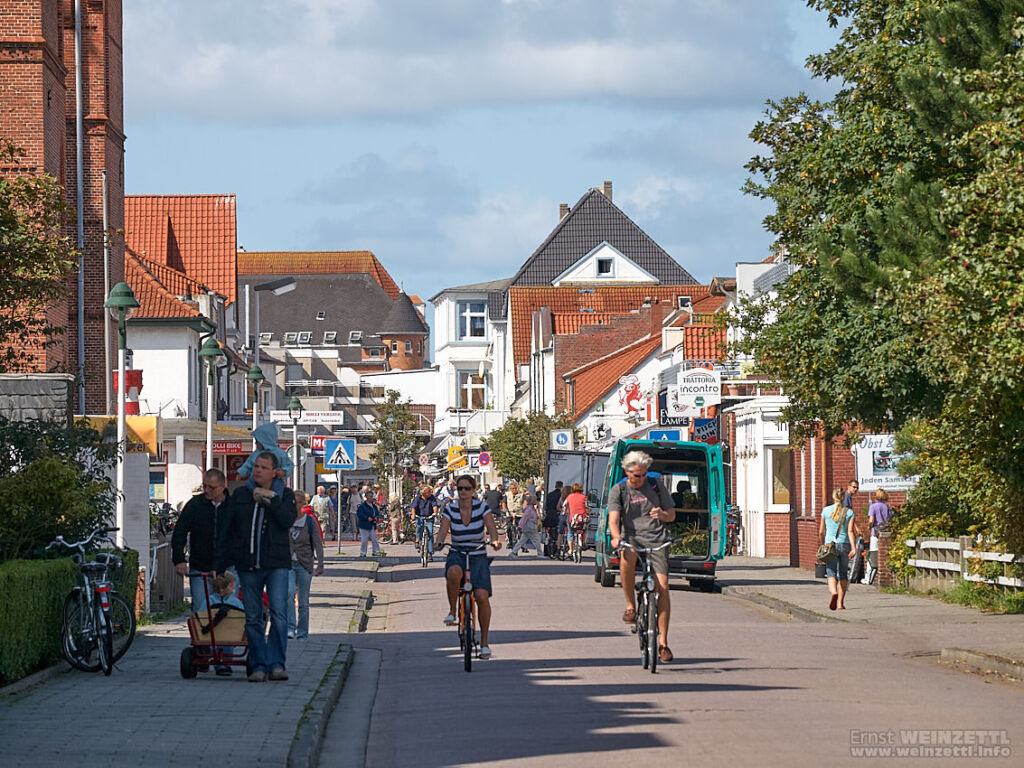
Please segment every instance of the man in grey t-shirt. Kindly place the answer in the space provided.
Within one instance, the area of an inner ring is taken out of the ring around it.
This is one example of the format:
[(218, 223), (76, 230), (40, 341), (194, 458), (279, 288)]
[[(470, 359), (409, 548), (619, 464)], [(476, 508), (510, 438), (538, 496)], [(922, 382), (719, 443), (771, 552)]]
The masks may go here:
[[(661, 479), (647, 478), (647, 472), (653, 462), (652, 456), (640, 451), (631, 451), (622, 459), (622, 467), (626, 474), (626, 480), (615, 485), (609, 494), (608, 521), (612, 549), (618, 549), (622, 540), (641, 548), (657, 546), (670, 538), (666, 524), (675, 520), (675, 511), (670, 494)], [(659, 615), (659, 660), (667, 663), (674, 657), (667, 643), (670, 609), (668, 578), (668, 557), (665, 549), (649, 554), (657, 579)], [(633, 549), (625, 548), (620, 553), (620, 576), (627, 606), (622, 618), (624, 622), (631, 623), (635, 620), (636, 612), (634, 589), (637, 554)]]

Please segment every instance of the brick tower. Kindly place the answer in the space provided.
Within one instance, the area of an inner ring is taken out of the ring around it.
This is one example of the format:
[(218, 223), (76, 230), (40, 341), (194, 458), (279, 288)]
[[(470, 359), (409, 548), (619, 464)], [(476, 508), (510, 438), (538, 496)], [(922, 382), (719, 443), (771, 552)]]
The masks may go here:
[(407, 295), (401, 291), (394, 301), (391, 309), (377, 332), (387, 349), (389, 367), (394, 370), (415, 370), (423, 367), (424, 349), (429, 330)]
[[(75, 0), (24, 0), (5, 4), (0, 20), (0, 134), (26, 151), (23, 165), (12, 172), (48, 172), (64, 185), (66, 202), (73, 211), (77, 208), (75, 45)], [(106, 169), (108, 189), (108, 226), (115, 230), (123, 230), (124, 157), (121, 0), (81, 0), (82, 51), (84, 268), (85, 286), (85, 412), (98, 413), (105, 411), (104, 358), (102, 171)], [(57, 369), (73, 372), (78, 370), (77, 277), (77, 273), (69, 277), (67, 299), (49, 310), (51, 323), (66, 330), (61, 343), (40, 351), (33, 367), (41, 371)], [(123, 280), (123, 244), (115, 237), (110, 248), (110, 285)], [(76, 240), (77, 232), (73, 218), (67, 234)], [(82, 411), (82, 404), (76, 402), (76, 411)]]

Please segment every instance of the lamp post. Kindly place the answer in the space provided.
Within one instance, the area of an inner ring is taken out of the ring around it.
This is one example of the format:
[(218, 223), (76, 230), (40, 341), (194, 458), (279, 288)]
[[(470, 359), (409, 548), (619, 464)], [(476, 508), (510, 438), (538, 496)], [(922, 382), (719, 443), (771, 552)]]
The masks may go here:
[(301, 418), (303, 407), (300, 400), (297, 396), (293, 396), (287, 408), (293, 424), (293, 446), (292, 450), (293, 470), (293, 490), (299, 490), (298, 475), (299, 460), (297, 442), (297, 433), (298, 423)]
[[(253, 411), (252, 428), (254, 432), (259, 427), (259, 388), (261, 384), (266, 378), (258, 364), (254, 363), (250, 368), (246, 374), (246, 378), (253, 386)], [(253, 443), (253, 450), (256, 450), (256, 441), (254, 438)]]
[(211, 469), (213, 465), (213, 427), (216, 419), (215, 400), (215, 380), (216, 358), (225, 356), (216, 338), (212, 335), (207, 337), (198, 353), (201, 358), (205, 358), (208, 366), (207, 399), (207, 417), (206, 464), (205, 469)]
[[(254, 362), (258, 367), (261, 363), (260, 326), (259, 320), (260, 304), (260, 293), (269, 292), (278, 297), (293, 290), (297, 287), (295, 277), (286, 277), (257, 284), (253, 288), (255, 296), (255, 309)], [(258, 426), (258, 422), (254, 421), (254, 427)], [(273, 369), (270, 377), (274, 378)]]
[(125, 396), (126, 392), (125, 379), (126, 333), (126, 322), (140, 305), (129, 285), (121, 281), (112, 290), (104, 306), (118, 322), (118, 371), (117, 436), (118, 444), (116, 470), (117, 495), (115, 511), (116, 540), (117, 546), (123, 546), (124, 540), (125, 505), (124, 490), (125, 486), (124, 469), (125, 454), (127, 449), (126, 440)]

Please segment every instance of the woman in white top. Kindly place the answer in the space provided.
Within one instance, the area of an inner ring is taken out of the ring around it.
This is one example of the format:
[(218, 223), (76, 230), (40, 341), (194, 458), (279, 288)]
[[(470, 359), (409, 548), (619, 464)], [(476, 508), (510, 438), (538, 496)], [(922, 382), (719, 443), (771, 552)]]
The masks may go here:
[[(456, 478), (456, 492), (459, 498), (445, 507), (441, 512), (441, 520), (434, 547), (440, 547), (450, 532), (452, 545), (446, 561), (447, 592), (450, 611), (443, 621), (450, 626), (455, 623), (456, 605), (463, 577), (465, 560), (465, 550), (485, 544), (485, 533), (490, 539), (491, 546), (497, 551), (501, 546), (492, 511), (480, 500), (475, 498), (476, 480), (470, 474)], [(489, 598), (492, 592), (488, 557), (484, 549), (478, 549), (470, 553), (470, 575), (480, 623), (481, 639), (480, 659), (491, 658), (488, 636), (491, 613)]]

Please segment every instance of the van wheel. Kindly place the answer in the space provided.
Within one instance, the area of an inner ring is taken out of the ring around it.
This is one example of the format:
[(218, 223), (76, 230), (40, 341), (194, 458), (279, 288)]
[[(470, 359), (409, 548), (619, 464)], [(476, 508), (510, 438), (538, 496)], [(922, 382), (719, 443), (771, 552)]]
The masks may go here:
[(595, 563), (594, 570), (594, 579), (596, 583), (601, 583), (602, 577), (602, 570), (599, 564)]
[(615, 587), (616, 576), (615, 573), (604, 569), (601, 570), (600, 583), (602, 587)]

